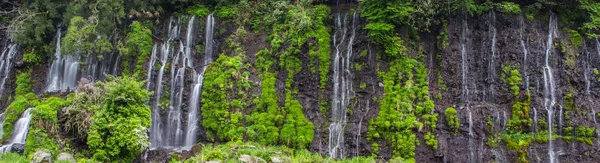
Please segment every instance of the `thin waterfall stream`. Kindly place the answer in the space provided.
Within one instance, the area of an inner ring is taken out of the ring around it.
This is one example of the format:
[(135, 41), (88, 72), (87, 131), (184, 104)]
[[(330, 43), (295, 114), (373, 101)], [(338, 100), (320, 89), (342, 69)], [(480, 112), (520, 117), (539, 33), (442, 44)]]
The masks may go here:
[(550, 63), (549, 58), (550, 60), (551, 51), (553, 48), (553, 38), (556, 34), (557, 23), (556, 16), (551, 12), (549, 20), (548, 32), (548, 36), (546, 44), (545, 57), (545, 64), (543, 70), (544, 76), (544, 106), (547, 111), (548, 123), (548, 155), (550, 163), (556, 162), (553, 148), (552, 131), (552, 122), (554, 111), (554, 105), (556, 104), (555, 97), (554, 82), (552, 68), (550, 67)]
[[(332, 116), (331, 123), (329, 127), (329, 155), (333, 158), (344, 158), (344, 127), (345, 129), (347, 119), (346, 114), (346, 110), (348, 107), (350, 98), (353, 96), (352, 85), (352, 76), (350, 68), (350, 59), (352, 56), (352, 47), (354, 43), (356, 24), (358, 17), (356, 11), (351, 15), (352, 21), (348, 19), (348, 13), (343, 13), (345, 14), (338, 13), (335, 18), (336, 27), (336, 31), (333, 37), (333, 45), (335, 48), (333, 68), (333, 87)], [(337, 38), (341, 36), (341, 40)]]

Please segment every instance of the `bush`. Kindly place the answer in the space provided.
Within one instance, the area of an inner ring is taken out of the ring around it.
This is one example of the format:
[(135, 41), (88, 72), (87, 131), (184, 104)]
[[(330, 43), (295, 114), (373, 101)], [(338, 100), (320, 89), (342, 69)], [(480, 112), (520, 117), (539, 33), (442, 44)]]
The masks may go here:
[(445, 119), (448, 126), (451, 132), (455, 134), (456, 135), (458, 131), (459, 125), (459, 120), (457, 116), (456, 111), (455, 109), (450, 107), (445, 110)]
[(151, 124), (151, 110), (146, 104), (152, 94), (143, 88), (144, 83), (136, 80), (135, 78), (128, 76), (115, 78), (110, 76), (108, 82), (99, 84), (105, 93), (102, 98), (102, 105), (94, 113), (91, 128), (87, 138), (87, 145), (92, 152), (94, 160), (103, 161), (116, 161), (129, 162), (133, 161), (137, 155), (149, 146), (147, 131)]
[(24, 53), (23, 56), (23, 62), (34, 65), (40, 65), (38, 64), (42, 63), (42, 61), (41, 56), (35, 53)]

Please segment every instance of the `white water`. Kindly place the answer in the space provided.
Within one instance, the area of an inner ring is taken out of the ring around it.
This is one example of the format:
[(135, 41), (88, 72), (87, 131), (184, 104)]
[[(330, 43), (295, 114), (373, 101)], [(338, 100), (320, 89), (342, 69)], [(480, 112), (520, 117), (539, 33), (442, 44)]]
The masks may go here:
[[(336, 17), (336, 31), (333, 37), (335, 50), (335, 55), (333, 67), (334, 72), (333, 77), (333, 86), (332, 117), (329, 129), (329, 146), (328, 151), (331, 158), (344, 158), (344, 129), (346, 125), (347, 118), (346, 117), (346, 110), (348, 107), (350, 98), (352, 97), (352, 78), (350, 70), (350, 59), (352, 55), (352, 46), (354, 42), (357, 16), (356, 12), (353, 12), (351, 22), (347, 17), (348, 13), (342, 14), (338, 13)], [(351, 29), (349, 38), (345, 37), (348, 33), (350, 27)], [(352, 23), (351, 28), (348, 23)], [(337, 37), (342, 37), (339, 41)]]
[(184, 146), (189, 147), (193, 146), (197, 140), (197, 123), (199, 119), (198, 112), (200, 104), (201, 97), (200, 97), (202, 89), (203, 84), (203, 80), (204, 74), (208, 65), (212, 63), (213, 51), (213, 46), (214, 24), (214, 19), (213, 14), (208, 15), (206, 20), (205, 37), (205, 47), (204, 62), (199, 72), (193, 71), (194, 82), (191, 94), (189, 101), (189, 109), (187, 126), (185, 139)]
[(0, 153), (7, 152), (11, 152), (13, 144), (25, 144), (29, 128), (29, 125), (31, 118), (30, 110), (33, 108), (28, 108), (22, 115), (14, 124), (13, 129), (13, 133), (9, 142), (4, 145), (0, 147)]
[(154, 43), (156, 44), (153, 44), (153, 50), (152, 48), (151, 58), (148, 67), (148, 71), (146, 83), (146, 89), (150, 91), (150, 87), (152, 82), (151, 81), (152, 77), (152, 73), (154, 70), (154, 66), (156, 61), (157, 49), (158, 44)]
[(48, 84), (46, 88), (46, 92), (50, 92), (65, 91), (68, 89), (75, 89), (79, 70), (79, 58), (80, 58), (78, 53), (74, 55), (63, 55), (61, 51), (61, 32), (60, 27), (57, 31), (57, 42), (55, 54), (55, 59), (54, 59), (50, 68), (50, 72), (48, 73), (47, 80)]
[(168, 39), (161, 43), (160, 58), (161, 67), (158, 74), (156, 82), (155, 96), (154, 103), (152, 106), (152, 126), (150, 130), (150, 136), (151, 148), (163, 147), (168, 146), (167, 142), (170, 140), (166, 139), (163, 139), (163, 131), (162, 118), (160, 114), (161, 107), (160, 106), (160, 101), (162, 96), (163, 86), (163, 78), (165, 66), (167, 65), (167, 61), (172, 52), (171, 49), (171, 45), (177, 36), (179, 36), (179, 22), (173, 27), (173, 19), (171, 18), (169, 23), (168, 30)]
[(550, 68), (549, 58), (551, 54), (551, 50), (553, 49), (553, 38), (556, 34), (557, 23), (556, 16), (552, 12), (549, 19), (548, 39), (546, 43), (545, 61), (544, 72), (544, 106), (547, 111), (548, 123), (548, 152), (549, 162), (552, 163), (559, 160), (555, 160), (555, 154), (553, 150), (552, 131), (552, 121), (554, 112), (555, 98), (554, 81), (551, 66)]
[(1, 98), (3, 94), (5, 89), (6, 81), (10, 75), (12, 65), (12, 61), (15, 54), (17, 53), (18, 49), (18, 45), (16, 44), (8, 43), (7, 45), (2, 52), (2, 54), (0, 57), (0, 74), (2, 77), (0, 85), (0, 96)]

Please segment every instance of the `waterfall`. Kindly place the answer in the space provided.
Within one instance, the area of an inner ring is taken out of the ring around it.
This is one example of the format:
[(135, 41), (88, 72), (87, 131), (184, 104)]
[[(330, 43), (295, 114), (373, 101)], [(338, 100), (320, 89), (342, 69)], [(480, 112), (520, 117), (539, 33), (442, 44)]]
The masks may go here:
[(548, 115), (547, 114), (548, 122), (548, 151), (549, 159), (550, 163), (554, 163), (555, 159), (553, 148), (552, 133), (552, 122), (554, 110), (555, 100), (555, 96), (554, 83), (552, 71), (550, 64), (549, 58), (553, 47), (553, 38), (556, 34), (557, 23), (556, 16), (552, 12), (549, 19), (548, 39), (547, 37), (545, 56), (545, 64), (543, 70), (544, 76), (544, 106), (547, 111)]
[(200, 72), (193, 71), (194, 82), (191, 94), (189, 101), (189, 109), (187, 126), (185, 140), (184, 145), (187, 147), (191, 147), (196, 143), (197, 139), (197, 132), (198, 112), (200, 104), (200, 98), (203, 82), (204, 74), (208, 65), (212, 63), (213, 51), (213, 45), (214, 23), (214, 18), (212, 13), (207, 16), (206, 22), (205, 35), (205, 43), (204, 62), (201, 68)]
[(461, 51), (460, 49), (461, 56), (462, 84), (462, 92), (463, 100), (466, 101), (469, 92), (468, 89), (466, 74), (467, 75), (466, 55), (466, 36), (468, 28), (466, 17), (463, 21), (462, 19), (462, 30), (460, 40), (460, 45)]
[(148, 67), (148, 71), (146, 83), (146, 89), (150, 91), (150, 87), (152, 83), (151, 78), (152, 80), (152, 73), (154, 69), (155, 61), (156, 63), (157, 48), (158, 44), (154, 43), (153, 46), (151, 56)]
[(13, 144), (25, 144), (29, 128), (29, 124), (31, 119), (31, 115), (30, 110), (33, 108), (28, 108), (22, 115), (14, 124), (13, 128), (13, 132), (11, 138), (11, 139), (7, 144), (0, 147), (0, 153), (7, 152), (11, 152)]
[[(152, 108), (152, 126), (150, 130), (150, 136), (151, 148), (154, 148), (168, 146), (165, 144), (165, 140), (168, 142), (168, 139), (163, 139), (163, 131), (162, 118), (160, 114), (161, 107), (160, 103), (163, 87), (163, 77), (166, 64), (167, 66), (167, 61), (172, 52), (171, 49), (171, 45), (175, 39), (179, 36), (179, 28), (178, 24), (173, 26), (173, 18), (171, 18), (169, 22), (168, 31), (168, 39), (160, 44), (160, 58), (161, 67), (158, 74), (156, 81), (155, 97), (154, 102), (151, 106)], [(166, 128), (167, 130), (170, 128)], [(152, 67), (153, 65), (149, 66)]]
[(9, 78), (11, 70), (12, 64), (12, 60), (15, 54), (17, 53), (18, 49), (18, 45), (16, 44), (9, 43), (4, 49), (0, 57), (0, 74), (2, 77), (0, 85), (0, 98), (4, 92), (6, 86), (6, 80)]
[(527, 61), (528, 51), (526, 47), (526, 42), (525, 44), (523, 33), (524, 35), (524, 30), (526, 25), (524, 20), (524, 16), (522, 15), (519, 17), (520, 21), (520, 43), (522, 47), (523, 57), (523, 62), (522, 66), (523, 70), (522, 70), (524, 74), (523, 75), (525, 78), (525, 88), (527, 92), (527, 94), (530, 94), (529, 85), (529, 77), (527, 73)]
[[(335, 56), (333, 66), (334, 73), (333, 74), (333, 86), (332, 117), (329, 129), (329, 146), (328, 151), (331, 158), (344, 158), (344, 130), (346, 123), (346, 110), (348, 107), (350, 99), (352, 95), (352, 79), (350, 67), (350, 59), (352, 55), (352, 47), (354, 42), (357, 16), (355, 11), (352, 16), (352, 27), (349, 38), (347, 38), (349, 21), (347, 17), (348, 13), (343, 14), (343, 18), (339, 12), (336, 16), (336, 31), (333, 37), (333, 42), (335, 49)], [(340, 41), (337, 37), (341, 37)]]
[(79, 54), (71, 55), (63, 55), (61, 51), (61, 32), (60, 27), (57, 31), (57, 41), (56, 45), (55, 58), (51, 64), (50, 71), (47, 76), (47, 82), (48, 84), (46, 88), (46, 92), (50, 92), (65, 91), (68, 89), (75, 89), (79, 70)]
[(495, 65), (494, 61), (495, 57), (495, 53), (496, 35), (497, 31), (496, 33), (495, 23), (496, 19), (495, 12), (492, 10), (490, 13), (490, 22), (488, 23), (490, 35), (492, 36), (491, 43), (491, 56), (489, 64), (488, 75), (489, 85), (489, 89), (488, 100), (492, 100), (494, 99), (494, 95), (495, 89), (494, 91), (495, 79)]

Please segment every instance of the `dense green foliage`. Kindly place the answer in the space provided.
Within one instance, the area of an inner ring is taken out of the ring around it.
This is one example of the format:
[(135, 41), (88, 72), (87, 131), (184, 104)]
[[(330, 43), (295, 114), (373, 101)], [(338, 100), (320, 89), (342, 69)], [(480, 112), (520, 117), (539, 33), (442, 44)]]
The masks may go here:
[[(128, 60), (132, 60), (137, 57), (137, 60), (134, 71), (134, 76), (142, 79), (146, 72), (143, 66), (144, 62), (150, 57), (152, 50), (152, 34), (151, 27), (146, 26), (147, 23), (141, 23), (135, 20), (130, 26), (131, 30), (127, 35), (123, 48), (120, 49), (123, 54)], [(122, 62), (125, 66), (125, 70), (129, 70), (128, 62)], [(123, 73), (128, 74), (128, 71), (124, 71)]]
[(242, 141), (246, 130), (243, 126), (244, 118), (243, 116), (244, 110), (249, 107), (247, 102), (249, 98), (244, 92), (248, 90), (251, 86), (248, 80), (248, 73), (244, 73), (246, 66), (242, 64), (242, 60), (239, 56), (229, 57), (225, 55), (221, 55), (218, 60), (214, 62), (207, 68), (204, 79), (202, 98), (203, 107), (202, 108), (202, 116), (204, 117), (202, 123), (206, 130), (208, 137), (213, 140), (232, 141)]
[(3, 130), (3, 134), (2, 136), (3, 140), (11, 138), (14, 123), (18, 120), (26, 109), (30, 107), (35, 107), (39, 102), (35, 94), (31, 93), (30, 78), (30, 72), (23, 72), (18, 75), (16, 80), (17, 86), (15, 90), (15, 96), (13, 101), (6, 109), (4, 117), (4, 123), (2, 123)]
[(98, 84), (103, 90), (102, 103), (101, 107), (94, 111), (92, 124), (87, 139), (87, 144), (90, 150), (93, 151), (93, 159), (100, 161), (131, 162), (140, 153), (149, 146), (147, 131), (151, 124), (150, 107), (146, 104), (151, 94), (143, 88), (144, 83), (136, 80), (135, 78), (124, 76), (126, 77), (112, 78), (107, 82)]

